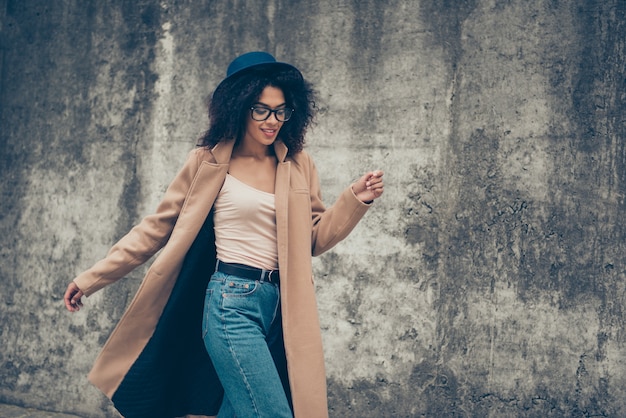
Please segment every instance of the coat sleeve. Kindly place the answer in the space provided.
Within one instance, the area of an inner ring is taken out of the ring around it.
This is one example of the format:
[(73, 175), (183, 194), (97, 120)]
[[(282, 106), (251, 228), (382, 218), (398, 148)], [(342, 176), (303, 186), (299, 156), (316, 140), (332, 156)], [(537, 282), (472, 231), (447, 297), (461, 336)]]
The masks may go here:
[(312, 254), (316, 256), (321, 254), (335, 246), (340, 241), (347, 237), (367, 211), (371, 205), (365, 203), (358, 199), (352, 190), (351, 186), (348, 186), (339, 196), (335, 203), (326, 209), (322, 201), (319, 178), (317, 170), (313, 161), (309, 158), (309, 182), (311, 202), (312, 222)]
[(165, 245), (173, 229), (199, 166), (200, 162), (199, 152), (197, 150), (190, 153), (186, 162), (168, 188), (155, 213), (146, 217), (112, 247), (104, 259), (99, 261), (89, 269), (76, 277), (74, 281), (79, 288), (87, 296), (125, 276), (135, 268), (144, 263)]

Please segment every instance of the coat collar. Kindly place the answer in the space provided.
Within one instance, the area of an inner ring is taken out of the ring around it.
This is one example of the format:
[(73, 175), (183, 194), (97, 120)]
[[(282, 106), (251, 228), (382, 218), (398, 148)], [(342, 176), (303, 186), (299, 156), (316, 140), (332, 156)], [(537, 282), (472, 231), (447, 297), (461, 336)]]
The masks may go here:
[[(211, 149), (211, 153), (218, 164), (227, 164), (230, 160), (232, 152), (234, 147), (235, 140), (229, 140), (220, 142)], [(274, 143), (274, 150), (279, 163), (285, 162), (287, 156), (288, 150), (287, 146), (280, 140), (276, 140)]]
[(282, 141), (278, 140), (274, 142), (274, 147), (275, 153), (279, 162), (280, 163), (285, 162), (286, 156), (287, 158), (288, 148)]

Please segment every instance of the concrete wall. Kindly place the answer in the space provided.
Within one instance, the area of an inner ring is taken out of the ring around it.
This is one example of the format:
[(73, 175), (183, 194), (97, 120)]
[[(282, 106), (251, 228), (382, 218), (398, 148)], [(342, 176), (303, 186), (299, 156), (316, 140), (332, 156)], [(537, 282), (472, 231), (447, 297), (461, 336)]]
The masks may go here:
[(319, 167), (327, 203), (364, 170), (382, 167), (386, 172), (386, 193), (346, 242), (314, 262), (326, 352), (332, 417), (626, 416), (625, 226), (626, 3), (622, 0), (297, 1), (85, 0), (0, 0), (0, 401), (95, 417), (116, 417), (110, 403), (86, 382), (85, 374), (137, 287), (145, 268), (88, 299), (86, 308), (74, 316), (65, 311), (61, 299), (67, 282), (104, 255), (112, 243), (152, 209), (206, 125), (204, 103), (234, 55), (261, 48), (299, 66), (320, 92), (321, 114), (307, 141)]

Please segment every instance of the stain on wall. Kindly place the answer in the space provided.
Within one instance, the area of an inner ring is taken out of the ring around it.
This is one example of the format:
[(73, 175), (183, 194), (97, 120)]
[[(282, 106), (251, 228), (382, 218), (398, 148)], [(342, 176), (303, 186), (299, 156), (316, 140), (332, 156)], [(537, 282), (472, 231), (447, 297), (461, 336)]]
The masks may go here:
[(299, 66), (318, 91), (319, 119), (308, 135), (308, 149), (317, 163), (327, 204), (364, 171), (381, 167), (386, 173), (386, 192), (348, 239), (314, 263), (328, 374), (331, 417), (618, 416), (626, 415), (624, 308), (626, 300), (623, 215), (625, 189), (626, 5), (619, 0), (598, 1), (516, 0), (410, 1), (303, 1), (275, 0), (253, 5), (247, 1), (84, 1), (0, 0), (0, 333), (0, 401), (95, 417), (117, 417), (111, 403), (85, 381), (90, 365), (135, 292), (145, 267), (86, 300), (86, 308), (74, 316), (64, 311), (61, 299), (68, 281), (102, 257), (115, 240), (151, 211), (207, 124), (205, 103), (234, 55), (261, 48)]

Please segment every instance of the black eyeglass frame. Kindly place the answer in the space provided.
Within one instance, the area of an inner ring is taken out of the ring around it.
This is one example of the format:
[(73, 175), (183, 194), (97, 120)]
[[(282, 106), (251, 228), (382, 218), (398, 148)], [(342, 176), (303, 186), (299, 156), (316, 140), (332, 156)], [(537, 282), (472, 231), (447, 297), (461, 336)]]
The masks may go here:
[[(250, 109), (250, 114), (252, 119), (259, 122), (267, 120), (273, 114), (277, 121), (282, 122), (286, 122), (290, 119), (292, 115), (295, 110), (291, 108), (280, 108), (272, 109), (268, 107), (264, 106), (252, 106)], [(263, 109), (269, 111), (266, 117), (259, 119), (255, 117), (255, 109)], [(278, 112), (282, 112), (280, 111), (285, 112), (285, 118), (281, 119)]]

